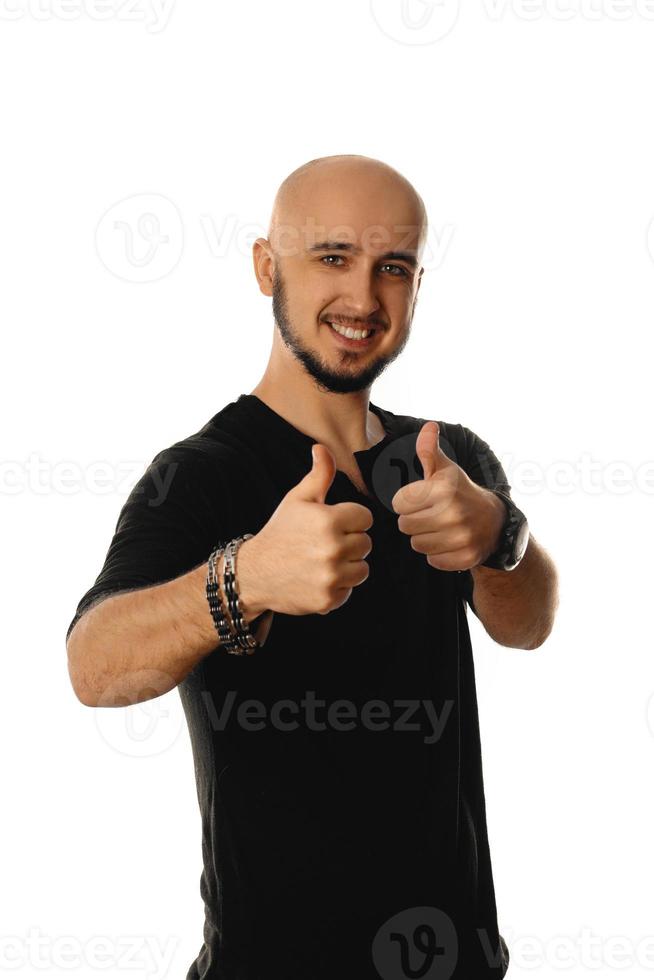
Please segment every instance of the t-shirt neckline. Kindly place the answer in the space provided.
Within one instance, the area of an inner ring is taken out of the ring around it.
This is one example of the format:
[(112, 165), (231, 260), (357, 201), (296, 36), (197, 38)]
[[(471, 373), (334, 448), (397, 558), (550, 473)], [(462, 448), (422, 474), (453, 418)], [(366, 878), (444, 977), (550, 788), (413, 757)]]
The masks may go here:
[[(239, 395), (238, 401), (250, 406), (267, 417), (270, 422), (277, 427), (280, 432), (284, 432), (293, 437), (304, 445), (309, 446), (315, 444), (319, 441), (298, 428), (272, 408), (258, 396), (252, 393), (243, 393)], [(353, 456), (358, 457), (384, 447), (388, 441), (393, 438), (392, 423), (388, 413), (369, 400), (369, 409), (377, 415), (381, 422), (385, 433), (381, 440), (369, 448), (354, 451)]]

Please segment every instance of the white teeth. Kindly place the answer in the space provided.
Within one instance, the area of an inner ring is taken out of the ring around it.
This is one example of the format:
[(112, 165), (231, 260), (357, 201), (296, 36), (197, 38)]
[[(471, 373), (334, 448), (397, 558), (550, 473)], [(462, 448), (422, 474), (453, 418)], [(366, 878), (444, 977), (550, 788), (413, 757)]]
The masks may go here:
[(371, 330), (354, 330), (351, 328), (346, 328), (334, 323), (330, 322), (330, 326), (340, 334), (351, 339), (363, 339), (373, 332)]

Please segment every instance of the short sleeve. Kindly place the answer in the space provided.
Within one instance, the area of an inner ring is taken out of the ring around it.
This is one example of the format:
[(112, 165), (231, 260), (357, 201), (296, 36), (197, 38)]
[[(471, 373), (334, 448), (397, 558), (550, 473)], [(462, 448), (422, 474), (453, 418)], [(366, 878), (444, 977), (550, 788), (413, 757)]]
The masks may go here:
[[(510, 496), (511, 487), (502, 464), (487, 442), (471, 430), (461, 424), (454, 428), (459, 429), (456, 452), (458, 464), (475, 483), (488, 489), (498, 489)], [(474, 581), (470, 569), (458, 573), (459, 591), (472, 610), (477, 615), (472, 596)]]
[(154, 585), (173, 579), (196, 567), (206, 559), (230, 522), (231, 510), (228, 490), (220, 462), (196, 450), (174, 446), (157, 454), (131, 491), (118, 516), (116, 527), (101, 569), (94, 583), (82, 597), (67, 631), (66, 641), (83, 612), (108, 595)]

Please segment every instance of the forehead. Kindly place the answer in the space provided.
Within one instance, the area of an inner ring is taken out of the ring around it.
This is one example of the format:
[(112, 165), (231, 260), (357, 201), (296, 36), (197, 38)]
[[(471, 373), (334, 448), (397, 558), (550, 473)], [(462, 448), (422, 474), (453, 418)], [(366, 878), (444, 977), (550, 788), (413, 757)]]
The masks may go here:
[(339, 244), (350, 247), (352, 254), (382, 255), (391, 250), (418, 250), (422, 231), (422, 216), (419, 206), (401, 186), (372, 187), (345, 185), (335, 181), (328, 186), (323, 183), (311, 193), (303, 192), (285, 212), (284, 218), (276, 228), (276, 246), (282, 255), (312, 255), (323, 245), (331, 247)]
[(422, 209), (409, 185), (386, 172), (371, 168), (340, 164), (308, 174), (291, 189), (280, 207), (274, 245), (282, 254), (305, 256), (313, 254), (322, 243), (340, 243), (349, 247), (353, 254), (381, 255), (391, 250), (418, 250), (423, 227)]

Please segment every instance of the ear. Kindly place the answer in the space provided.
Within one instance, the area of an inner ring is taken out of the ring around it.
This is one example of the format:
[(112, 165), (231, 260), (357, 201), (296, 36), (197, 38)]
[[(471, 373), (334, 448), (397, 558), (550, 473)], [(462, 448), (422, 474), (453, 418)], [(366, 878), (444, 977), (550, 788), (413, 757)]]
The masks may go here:
[(255, 275), (261, 292), (265, 295), (269, 297), (273, 295), (274, 263), (274, 256), (268, 239), (259, 236), (254, 242), (252, 248), (252, 256)]

